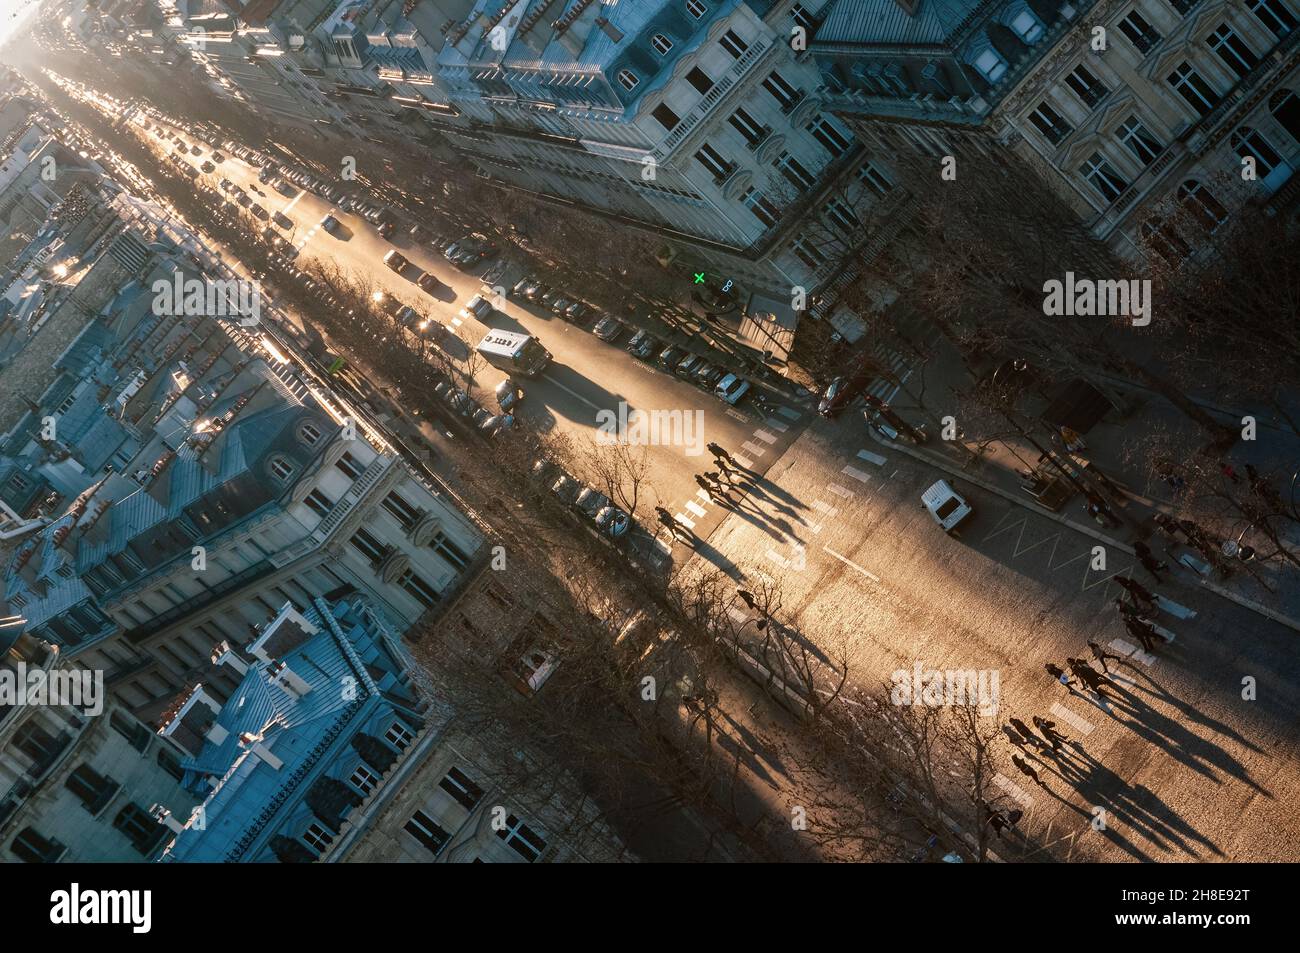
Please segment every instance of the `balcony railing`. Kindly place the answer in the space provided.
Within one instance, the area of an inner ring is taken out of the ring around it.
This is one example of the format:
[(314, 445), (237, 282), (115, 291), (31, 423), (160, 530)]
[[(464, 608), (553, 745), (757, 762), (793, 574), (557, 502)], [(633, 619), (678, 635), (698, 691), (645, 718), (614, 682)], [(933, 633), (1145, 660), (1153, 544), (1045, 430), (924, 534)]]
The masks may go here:
[(749, 48), (719, 79), (714, 86), (678, 124), (653, 152), (660, 159), (665, 157), (683, 141), (695, 126), (719, 104), (740, 78), (773, 47), (765, 38), (758, 38)]
[(773, 131), (771, 127), (765, 125), (759, 134), (754, 138), (747, 140), (747, 149), (751, 152), (756, 152), (771, 136)]

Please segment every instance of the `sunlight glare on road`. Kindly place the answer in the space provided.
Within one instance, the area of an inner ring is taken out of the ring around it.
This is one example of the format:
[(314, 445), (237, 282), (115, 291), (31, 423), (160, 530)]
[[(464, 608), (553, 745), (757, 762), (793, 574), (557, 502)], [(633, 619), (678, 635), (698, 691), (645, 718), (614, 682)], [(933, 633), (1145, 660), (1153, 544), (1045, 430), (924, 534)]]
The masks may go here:
[(10, 39), (20, 30), (30, 28), (31, 20), (42, 0), (0, 0), (0, 44)]

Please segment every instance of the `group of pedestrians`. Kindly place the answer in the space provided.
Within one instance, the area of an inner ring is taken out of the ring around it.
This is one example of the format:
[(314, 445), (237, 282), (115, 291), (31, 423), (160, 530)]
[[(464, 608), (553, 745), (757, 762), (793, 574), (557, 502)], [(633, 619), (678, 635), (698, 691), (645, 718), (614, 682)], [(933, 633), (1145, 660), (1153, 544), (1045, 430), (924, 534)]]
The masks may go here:
[[(1036, 715), (1032, 717), (1033, 729), (1019, 718), (1011, 718), (1003, 729), (1009, 740), (1025, 753), (1037, 752), (1055, 758), (1062, 757), (1063, 746), (1069, 739), (1056, 728), (1056, 723), (1048, 719)], [(1032, 765), (1019, 754), (1012, 754), (1012, 761), (1020, 772), (1028, 777), (1040, 786), (1046, 788), (1046, 784)]]
[[(707, 495), (711, 502), (735, 505), (730, 496), (730, 491), (738, 486), (738, 480), (747, 469), (741, 466), (727, 450), (714, 441), (705, 445), (714, 458), (715, 469), (695, 476), (695, 482)], [(691, 530), (676, 516), (662, 506), (656, 506), (655, 511), (660, 523), (667, 528), (675, 540), (690, 541), (693, 537)]]

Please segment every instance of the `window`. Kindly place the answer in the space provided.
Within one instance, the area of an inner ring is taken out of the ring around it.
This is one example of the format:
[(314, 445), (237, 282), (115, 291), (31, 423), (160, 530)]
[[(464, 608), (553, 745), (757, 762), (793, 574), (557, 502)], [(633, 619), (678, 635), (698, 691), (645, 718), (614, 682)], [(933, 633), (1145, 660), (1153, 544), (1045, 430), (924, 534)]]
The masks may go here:
[(414, 736), (405, 726), (398, 722), (394, 722), (385, 735), (385, 739), (400, 751), (404, 750), (409, 746), (412, 741)]
[(411, 530), (418, 522), (424, 514), (395, 492), (390, 492), (382, 502), (383, 507), (395, 518), (404, 529)]
[(826, 257), (805, 235), (800, 235), (791, 246), (791, 250), (804, 264), (813, 269), (817, 269), (827, 261)]
[(1120, 30), (1139, 53), (1145, 55), (1159, 43), (1162, 37), (1135, 9), (1121, 20), (1118, 25)]
[(666, 103), (662, 103), (651, 112), (653, 117), (665, 130), (670, 131), (676, 127), (679, 123), (680, 119), (674, 111)]
[(1023, 9), (1013, 18), (1009, 26), (1024, 43), (1033, 43), (1041, 37), (1044, 31), (1044, 27), (1037, 17), (1027, 9)]
[(732, 172), (733, 165), (726, 160), (708, 143), (704, 143), (694, 156), (714, 176), (715, 180), (725, 179)]
[(819, 115), (805, 127), (834, 157), (838, 157), (848, 150), (850, 142), (844, 135), (837, 130), (825, 116)]
[(1246, 75), (1258, 62), (1258, 58), (1245, 42), (1225, 24), (1220, 24), (1206, 39), (1207, 44), (1227, 67), (1240, 78)]
[(1007, 63), (994, 49), (986, 49), (976, 57), (972, 65), (991, 83), (996, 83), (1007, 71)]
[(306, 422), (299, 429), (298, 434), (303, 443), (309, 446), (314, 446), (320, 439), (322, 435), (321, 431), (314, 423)]
[(631, 91), (639, 84), (639, 78), (631, 70), (623, 69), (618, 72), (617, 77), (618, 81), (626, 90)]
[(1107, 204), (1113, 203), (1126, 188), (1128, 184), (1109, 163), (1098, 153), (1093, 153), (1080, 169), (1080, 174), (1096, 188), (1106, 200)]
[(861, 221), (847, 204), (838, 198), (832, 198), (823, 208), (823, 212), (829, 221), (842, 232), (851, 233), (861, 227)]
[(728, 30), (719, 40), (720, 45), (735, 58), (738, 59), (748, 50), (748, 44), (742, 39), (732, 30)]
[(1140, 231), (1143, 241), (1153, 250), (1172, 265), (1177, 265), (1187, 258), (1191, 251), (1190, 245), (1169, 224), (1164, 222), (1158, 217), (1153, 217), (1142, 224)]
[(16, 493), (22, 493), (29, 489), (31, 485), (31, 481), (22, 473), (14, 472), (10, 477), (8, 484), (11, 490)]
[(1212, 109), (1218, 97), (1204, 79), (1184, 61), (1167, 77), (1167, 81), (1182, 97), (1197, 114), (1203, 116)]
[(790, 14), (794, 23), (805, 30), (811, 32), (818, 22), (810, 12), (804, 7), (802, 3), (795, 3), (790, 10)]
[(796, 159), (787, 152), (781, 152), (774, 164), (784, 177), (799, 191), (805, 191), (810, 189), (816, 184), (816, 176), (812, 173)]
[(765, 140), (770, 132), (770, 128), (762, 125), (756, 120), (743, 108), (739, 108), (729, 117), (728, 122), (745, 138), (751, 148), (756, 146)]
[(445, 777), (439, 782), (439, 786), (467, 810), (471, 810), (477, 805), (484, 795), (484, 790), (458, 768), (453, 766)]
[(183, 780), (184, 772), (179, 755), (173, 750), (165, 745), (159, 747), (156, 759), (165, 772), (177, 780)]
[(439, 532), (429, 545), (458, 571), (466, 570), (470, 562), (470, 556), (447, 537), (445, 533)]
[(661, 55), (665, 55), (672, 49), (673, 45), (672, 41), (665, 35), (661, 33), (657, 33), (652, 36), (651, 43), (653, 49)]
[(1072, 131), (1072, 127), (1048, 102), (1043, 102), (1028, 117), (1030, 121), (1041, 134), (1053, 145), (1059, 145)]
[(1255, 160), (1257, 176), (1266, 177), (1282, 162), (1281, 156), (1261, 134), (1247, 127), (1242, 127), (1235, 131), (1230, 139), (1230, 144), (1239, 157), (1244, 158), (1250, 157)]
[(1256, 18), (1276, 36), (1280, 38), (1292, 31), (1296, 25), (1296, 20), (1281, 0), (1248, 0), (1248, 5)]
[(422, 811), (417, 811), (404, 827), (405, 831), (410, 834), (433, 854), (437, 855), (450, 839), (450, 834), (439, 825), (428, 815)]
[(776, 224), (779, 217), (779, 210), (757, 189), (750, 187), (745, 190), (741, 197), (741, 203), (748, 207), (764, 226), (769, 228)]
[(364, 471), (364, 466), (349, 452), (345, 452), (338, 462), (337, 467), (351, 479), (356, 480)]
[(1117, 128), (1117, 136), (1130, 150), (1143, 166), (1149, 165), (1163, 150), (1163, 146), (1145, 127), (1135, 116), (1130, 116)]
[(61, 566), (56, 570), (56, 574), (65, 579), (74, 577), (75, 571), (72, 566), (66, 564)]
[(1180, 186), (1178, 192), (1179, 199), (1188, 211), (1207, 232), (1212, 232), (1227, 219), (1227, 211), (1217, 200), (1212, 193), (1196, 180), (1188, 179)]
[(319, 516), (324, 518), (334, 506), (333, 502), (323, 493), (318, 488), (314, 488), (307, 496), (304, 500), (304, 503)]
[(120, 786), (112, 779), (98, 773), (85, 764), (79, 766), (71, 772), (65, 782), (65, 787), (79, 799), (86, 810), (93, 815), (98, 813), (109, 803)]
[(27, 604), (27, 600), (24, 596), (16, 594), (8, 600), (11, 608), (16, 609), (23, 609)]
[(349, 777), (349, 781), (363, 796), (367, 796), (379, 784), (379, 779), (365, 764), (356, 768)]
[(885, 175), (868, 162), (861, 167), (857, 174), (859, 181), (882, 198), (893, 189), (893, 185)]
[(113, 823), (114, 827), (125, 835), (131, 842), (133, 847), (143, 856), (149, 857), (159, 845), (160, 841), (166, 836), (168, 829), (155, 817), (134, 803), (128, 803), (117, 815)]
[(1168, 0), (1170, 6), (1174, 8), (1180, 15), (1185, 16), (1195, 6), (1201, 1), (1199, 0)]
[(702, 94), (706, 94), (714, 87), (714, 81), (702, 70), (698, 67), (694, 67), (687, 73), (686, 78), (689, 83)]
[(791, 86), (778, 72), (774, 71), (764, 80), (762, 85), (780, 105), (783, 112), (788, 112), (803, 98), (802, 92)]
[(441, 601), (441, 595), (424, 580), (408, 568), (399, 578), (398, 584), (418, 601), (427, 608), (431, 608)]
[(55, 863), (62, 856), (66, 849), (60, 842), (42, 836), (31, 827), (27, 827), (20, 832), (11, 844), (11, 852), (25, 863)]
[(309, 846), (319, 853), (323, 852), (332, 842), (335, 836), (321, 824), (313, 822), (303, 833), (302, 840)]
[(696, 19), (701, 19), (708, 11), (707, 5), (700, 0), (687, 0), (686, 6), (689, 13)]
[(512, 814), (506, 818), (506, 827), (496, 831), (497, 836), (528, 862), (534, 862), (546, 848), (546, 842), (534, 831)]
[(110, 720), (111, 727), (124, 737), (138, 751), (143, 752), (147, 749), (151, 734), (148, 728), (120, 710), (114, 710), (111, 715)]
[(362, 528), (357, 531), (350, 541), (353, 546), (361, 552), (373, 563), (380, 563), (388, 556), (388, 547), (366, 530)]
[(1084, 66), (1080, 65), (1073, 70), (1066, 78), (1066, 83), (1089, 108), (1093, 108), (1108, 94), (1109, 90), (1103, 83)]
[(33, 762), (29, 772), (34, 778), (43, 775), (67, 746), (71, 737), (64, 733), (56, 737), (35, 721), (30, 720), (19, 728), (13, 737), (12, 744)]
[(281, 456), (272, 457), (270, 464), (270, 471), (275, 478), (281, 481), (285, 481), (289, 479), (297, 469), (291, 463)]

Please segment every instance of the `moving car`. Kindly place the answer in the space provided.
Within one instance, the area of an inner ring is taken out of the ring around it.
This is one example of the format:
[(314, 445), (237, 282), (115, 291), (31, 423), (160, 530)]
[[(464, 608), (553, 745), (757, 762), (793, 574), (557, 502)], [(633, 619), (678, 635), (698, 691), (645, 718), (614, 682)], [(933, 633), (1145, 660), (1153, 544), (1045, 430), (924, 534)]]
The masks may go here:
[(973, 508), (953, 488), (946, 480), (938, 480), (923, 493), (921, 499), (922, 505), (945, 532), (953, 533), (960, 523), (973, 513)]
[(481, 321), (484, 320), (492, 314), (493, 308), (490, 302), (483, 295), (476, 294), (467, 301), (465, 306), (461, 311), (462, 317), (473, 317)]
[(396, 250), (391, 250), (383, 257), (383, 262), (386, 267), (398, 274), (402, 274), (409, 264), (408, 260)]
[(829, 420), (845, 408), (851, 401), (862, 393), (869, 383), (869, 376), (860, 373), (850, 377), (837, 375), (828, 385), (818, 405), (818, 413)]
[(327, 214), (320, 222), (320, 228), (328, 233), (332, 234), (338, 228), (339, 224), (338, 220), (331, 214)]
[(442, 284), (434, 275), (428, 272), (423, 272), (416, 282), (417, 286), (430, 294)]
[(715, 387), (715, 395), (731, 406), (735, 406), (749, 390), (751, 385), (749, 381), (735, 374), (729, 373), (724, 376)]

